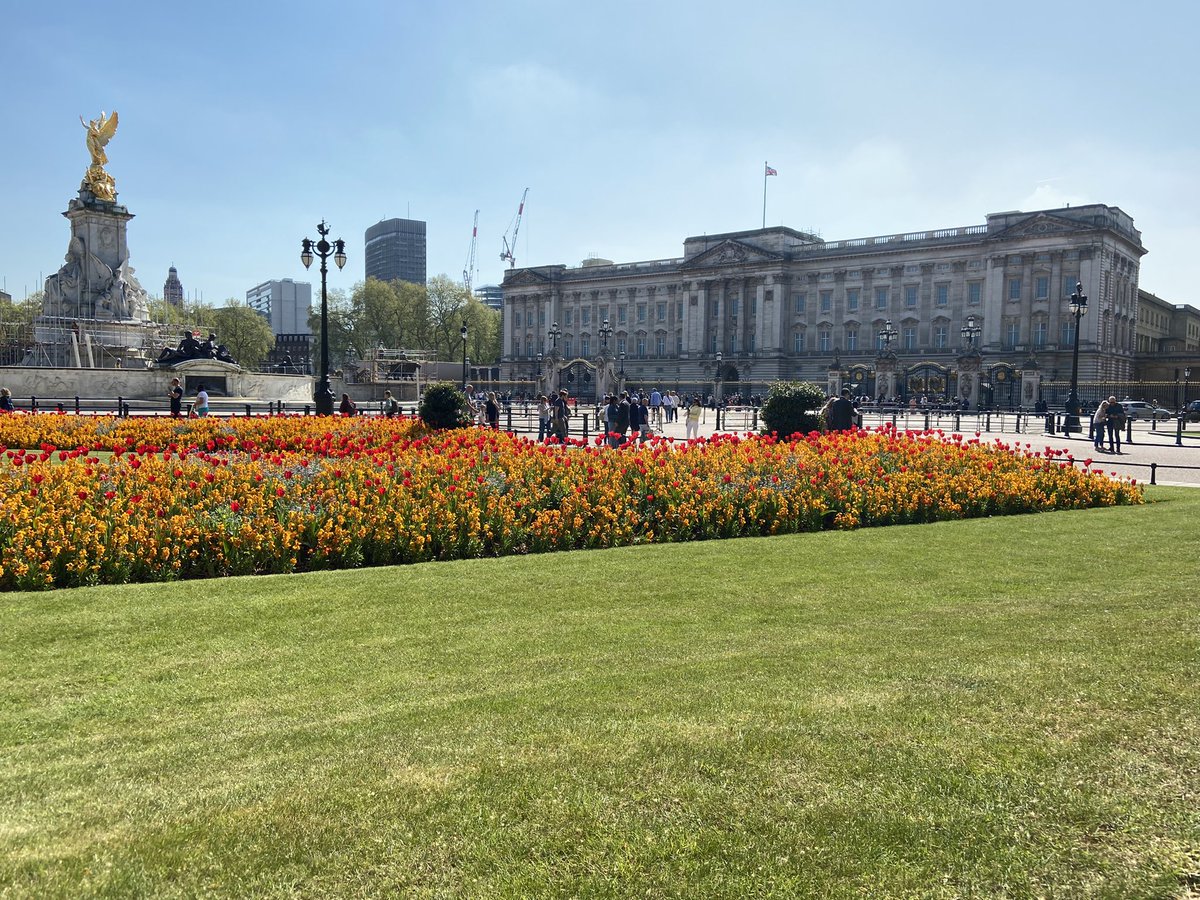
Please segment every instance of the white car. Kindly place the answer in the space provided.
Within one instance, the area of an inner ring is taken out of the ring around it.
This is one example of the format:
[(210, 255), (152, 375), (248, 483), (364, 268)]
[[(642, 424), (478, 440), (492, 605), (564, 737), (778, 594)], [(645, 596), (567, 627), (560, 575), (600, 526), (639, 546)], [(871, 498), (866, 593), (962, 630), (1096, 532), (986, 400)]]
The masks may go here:
[(1171, 411), (1162, 407), (1155, 407), (1144, 402), (1128, 401), (1121, 401), (1121, 405), (1130, 421), (1157, 419), (1161, 420), (1173, 418)]

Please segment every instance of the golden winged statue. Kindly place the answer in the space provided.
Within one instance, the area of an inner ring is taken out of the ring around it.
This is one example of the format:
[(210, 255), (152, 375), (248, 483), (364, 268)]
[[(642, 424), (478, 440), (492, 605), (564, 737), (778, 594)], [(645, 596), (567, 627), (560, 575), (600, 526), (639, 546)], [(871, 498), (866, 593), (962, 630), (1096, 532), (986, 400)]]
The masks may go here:
[(111, 202), (115, 200), (115, 181), (103, 168), (108, 159), (104, 148), (114, 135), (118, 125), (118, 115), (115, 110), (109, 117), (102, 111), (99, 118), (86, 122), (80, 117), (81, 122), (87, 130), (87, 146), (91, 156), (92, 163), (85, 174), (84, 183), (91, 192), (99, 199)]

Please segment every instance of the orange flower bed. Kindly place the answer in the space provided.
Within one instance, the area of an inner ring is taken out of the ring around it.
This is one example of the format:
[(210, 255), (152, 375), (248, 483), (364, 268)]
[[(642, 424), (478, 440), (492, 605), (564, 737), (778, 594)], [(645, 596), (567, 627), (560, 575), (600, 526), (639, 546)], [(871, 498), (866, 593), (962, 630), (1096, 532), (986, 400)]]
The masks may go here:
[(726, 437), (686, 443), (661, 439), (617, 450), (591, 445), (541, 445), (499, 432), (474, 429), (427, 434), (418, 422), (403, 419), (286, 417), (188, 420), (23, 415), (0, 418), (0, 469), (0, 589), (27, 589), (336, 568), (885, 525), (1142, 502), (1141, 486), (1073, 465), (1059, 453), (927, 433), (868, 432), (822, 435), (786, 443), (763, 437)]

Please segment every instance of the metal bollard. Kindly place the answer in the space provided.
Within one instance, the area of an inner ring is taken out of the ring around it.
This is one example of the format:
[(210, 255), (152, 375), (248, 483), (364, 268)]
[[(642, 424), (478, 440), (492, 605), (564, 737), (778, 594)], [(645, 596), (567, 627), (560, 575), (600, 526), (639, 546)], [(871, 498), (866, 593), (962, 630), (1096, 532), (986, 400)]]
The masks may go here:
[(924, 430), (929, 431), (931, 427), (931, 414), (927, 411), (924, 415)]
[(509, 433), (513, 432), (512, 419), (512, 404), (509, 404), (506, 409), (507, 415), (507, 422), (506, 429)]
[(991, 432), (991, 414), (989, 409), (985, 416), (985, 425), (984, 432)]
[(74, 399), (74, 409), (76, 415), (80, 414), (81, 406), (80, 402), (80, 398), (77, 394)]
[(251, 417), (251, 404), (247, 403), (245, 405), (245, 415), (247, 418)]
[(37, 397), (31, 395), (30, 402), (30, 408), (31, 412), (37, 412), (38, 408)]
[(1127, 444), (1132, 444), (1132, 418), (1127, 416), (1126, 427), (1126, 437), (1125, 439)]
[(121, 418), (124, 401), (123, 397), (117, 396), (117, 416)]
[(1182, 446), (1182, 439), (1184, 419), (1184, 415), (1182, 412), (1178, 418), (1177, 423), (1176, 446)]
[(1155, 486), (1156, 482), (1156, 472), (1158, 464), (1153, 461), (1150, 465), (1150, 484)]
[(302, 413), (306, 416), (310, 416), (310, 405), (305, 403), (304, 408), (304, 413)]

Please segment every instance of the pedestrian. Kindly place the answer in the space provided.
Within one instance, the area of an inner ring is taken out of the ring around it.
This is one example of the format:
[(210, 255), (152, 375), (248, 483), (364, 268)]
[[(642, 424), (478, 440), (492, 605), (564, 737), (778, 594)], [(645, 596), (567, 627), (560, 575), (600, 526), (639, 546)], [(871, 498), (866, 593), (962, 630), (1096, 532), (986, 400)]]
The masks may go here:
[(1108, 403), (1107, 416), (1107, 426), (1109, 445), (1109, 452), (1121, 454), (1121, 431), (1125, 427), (1126, 419), (1124, 408), (1121, 404), (1117, 402), (1115, 396), (1110, 396)]
[(339, 407), (339, 411), (342, 416), (352, 417), (357, 414), (357, 410), (356, 406), (347, 393), (343, 393)]
[(485, 415), (487, 426), (493, 430), (499, 430), (500, 410), (496, 393), (493, 391), (487, 393), (485, 403)]
[(662, 414), (663, 398), (661, 393), (658, 388), (653, 388), (649, 397), (649, 407), (651, 415), (651, 424), (662, 426)]
[(1104, 439), (1107, 422), (1107, 418), (1108, 400), (1101, 400), (1091, 419), (1090, 433), (1096, 450), (1104, 452)]
[(620, 401), (617, 406), (617, 411), (614, 424), (612, 428), (612, 435), (610, 439), (613, 447), (620, 447), (625, 441), (627, 432), (631, 425), (632, 413), (632, 407), (628, 391), (622, 391)]
[(383, 402), (383, 409), (385, 417), (395, 417), (399, 412), (399, 406), (397, 401), (393, 396), (390, 390), (385, 390)]
[(698, 395), (693, 395), (687, 408), (686, 413), (686, 436), (688, 440), (698, 438), (698, 431), (704, 408)]
[(179, 378), (172, 378), (169, 388), (168, 393), (170, 408), (170, 416), (174, 418), (178, 418), (182, 416), (182, 402), (184, 393)]
[(0, 411), (7, 412), (14, 412), (14, 406), (10, 390), (6, 388), (0, 388)]
[(843, 388), (840, 396), (830, 404), (827, 415), (828, 431), (848, 431), (853, 428), (858, 416), (858, 412), (850, 398), (850, 388)]
[(562, 389), (551, 403), (551, 432), (561, 442), (565, 442), (569, 433), (570, 408), (568, 402), (568, 393), (567, 389)]
[(537, 439), (539, 443), (543, 442), (551, 431), (551, 412), (549, 400), (544, 394), (538, 395), (538, 418), (539, 430)]
[(606, 403), (604, 412), (605, 432), (605, 440), (609, 446), (614, 448), (619, 446), (619, 441), (616, 435), (617, 421), (619, 417), (619, 406), (616, 395), (611, 394), (606, 396)]
[(467, 383), (464, 388), (469, 417), (472, 422), (478, 424), (479, 416), (479, 412), (475, 398), (473, 385)]
[(641, 398), (639, 394), (635, 393), (629, 397), (629, 419), (630, 439), (639, 438), (646, 423), (643, 419), (643, 407)]
[(206, 417), (209, 412), (209, 396), (203, 383), (199, 383), (197, 387), (196, 402), (195, 400), (194, 411), (197, 417)]
[(820, 429), (824, 432), (830, 431), (829, 424), (829, 417), (831, 408), (836, 399), (836, 395), (830, 395), (818, 412), (819, 424)]

